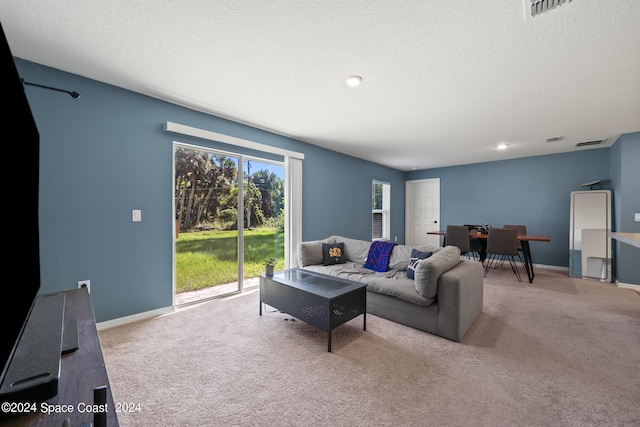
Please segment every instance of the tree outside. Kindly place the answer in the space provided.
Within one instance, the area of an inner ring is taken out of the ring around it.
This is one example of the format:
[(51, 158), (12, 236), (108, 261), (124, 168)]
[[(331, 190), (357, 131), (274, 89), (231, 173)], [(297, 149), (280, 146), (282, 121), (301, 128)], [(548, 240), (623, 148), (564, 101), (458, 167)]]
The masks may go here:
[[(230, 277), (237, 277), (237, 249), (232, 241), (237, 239), (238, 170), (235, 158), (177, 146), (175, 153), (175, 213), (177, 238), (176, 243), (176, 292), (191, 290), (227, 283)], [(265, 258), (275, 257), (279, 260), (276, 268), (283, 267), (284, 227), (284, 183), (276, 174), (266, 169), (260, 169), (252, 174), (250, 163), (243, 178), (245, 209), (245, 222), (242, 227), (245, 234), (245, 275), (257, 275), (263, 271), (262, 263)]]

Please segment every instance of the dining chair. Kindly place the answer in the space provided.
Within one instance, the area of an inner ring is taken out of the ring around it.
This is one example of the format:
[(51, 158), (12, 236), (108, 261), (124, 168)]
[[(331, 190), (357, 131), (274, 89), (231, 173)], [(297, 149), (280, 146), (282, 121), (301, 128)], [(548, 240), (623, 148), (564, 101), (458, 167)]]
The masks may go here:
[[(512, 228), (517, 230), (517, 234), (520, 235), (525, 235), (527, 234), (527, 230), (526, 225), (504, 225), (503, 228)], [(518, 239), (518, 250), (521, 254), (522, 252), (522, 245), (520, 241)]]
[[(482, 239), (471, 237), (470, 238), (471, 251), (480, 254), (485, 249), (486, 243), (486, 239)], [(469, 230), (470, 233), (473, 230), (479, 232), (483, 227), (482, 225), (466, 224), (465, 225)]]
[[(526, 261), (527, 257), (525, 255), (522, 244), (522, 241), (518, 240), (518, 255), (522, 264), (529, 275), (529, 266)], [(527, 229), (526, 225), (510, 225), (508, 224), (503, 226), (505, 228), (513, 228), (517, 230), (518, 235), (527, 235)]]
[[(517, 234), (520, 235), (526, 235), (526, 226), (524, 225), (503, 225), (503, 228), (512, 228), (517, 230)], [(521, 262), (524, 263), (524, 255), (521, 242), (518, 238), (518, 258), (519, 256)], [(499, 263), (496, 265), (496, 269), (504, 263), (504, 259), (501, 259)]]
[(460, 250), (462, 255), (466, 256), (468, 258), (477, 260), (479, 256), (476, 251), (473, 250), (470, 243), (470, 236), (468, 227), (461, 225), (448, 225), (446, 232), (446, 244), (452, 246), (457, 246)]
[(517, 230), (513, 228), (500, 228), (494, 227), (489, 230), (487, 242), (484, 277), (486, 277), (491, 267), (504, 260), (508, 260), (513, 271), (518, 281), (522, 281), (517, 265), (515, 257), (519, 257), (518, 246)]

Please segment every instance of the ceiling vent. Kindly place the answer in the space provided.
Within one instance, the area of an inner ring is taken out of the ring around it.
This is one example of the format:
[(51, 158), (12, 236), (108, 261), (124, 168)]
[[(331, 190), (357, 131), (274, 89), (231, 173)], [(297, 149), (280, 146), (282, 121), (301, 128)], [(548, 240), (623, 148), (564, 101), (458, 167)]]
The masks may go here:
[(564, 139), (563, 138), (562, 136), (561, 136), (557, 136), (559, 137), (553, 137), (545, 139), (546, 144), (547, 143), (558, 142)]
[(559, 6), (572, 1), (573, 0), (524, 0), (525, 4), (525, 15), (528, 20), (543, 13), (548, 12)]
[(579, 148), (581, 147), (599, 145), (601, 144), (605, 141), (603, 140), (594, 140), (596, 141), (592, 141), (577, 143), (575, 146)]

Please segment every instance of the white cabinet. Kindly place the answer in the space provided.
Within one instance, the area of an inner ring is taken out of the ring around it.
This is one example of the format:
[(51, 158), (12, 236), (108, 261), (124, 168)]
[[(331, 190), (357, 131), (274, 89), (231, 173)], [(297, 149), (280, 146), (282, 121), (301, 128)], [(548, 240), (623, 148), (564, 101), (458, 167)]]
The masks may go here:
[(570, 247), (569, 272), (570, 276), (598, 279), (604, 282), (611, 282), (611, 241), (607, 234), (611, 228), (611, 190), (591, 190), (589, 191), (577, 191), (571, 192), (570, 227)]

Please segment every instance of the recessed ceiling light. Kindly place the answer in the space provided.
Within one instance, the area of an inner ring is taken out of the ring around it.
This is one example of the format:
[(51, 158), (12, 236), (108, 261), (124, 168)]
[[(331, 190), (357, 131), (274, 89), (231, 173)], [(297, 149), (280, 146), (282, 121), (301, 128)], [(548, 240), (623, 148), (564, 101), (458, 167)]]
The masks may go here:
[(357, 75), (353, 75), (346, 78), (346, 84), (351, 87), (355, 87), (359, 86), (362, 82), (362, 77)]
[(509, 145), (505, 143), (501, 143), (499, 144), (498, 144), (496, 148), (500, 150), (504, 150), (504, 149), (508, 148)]

